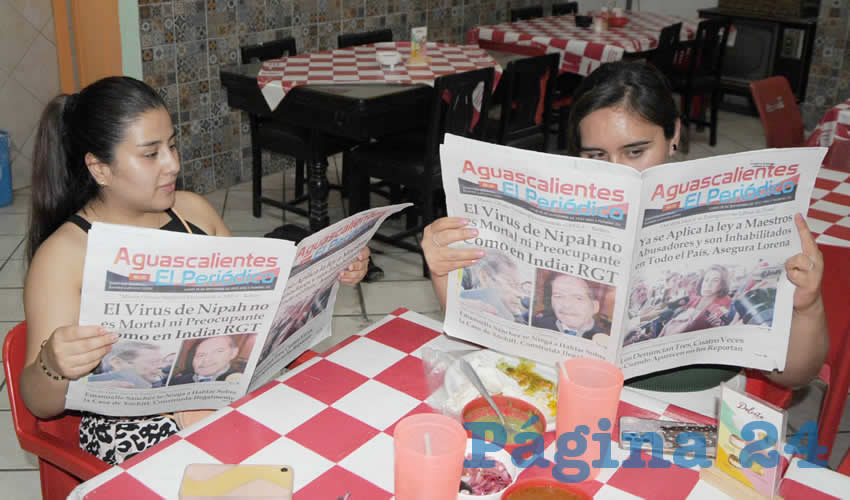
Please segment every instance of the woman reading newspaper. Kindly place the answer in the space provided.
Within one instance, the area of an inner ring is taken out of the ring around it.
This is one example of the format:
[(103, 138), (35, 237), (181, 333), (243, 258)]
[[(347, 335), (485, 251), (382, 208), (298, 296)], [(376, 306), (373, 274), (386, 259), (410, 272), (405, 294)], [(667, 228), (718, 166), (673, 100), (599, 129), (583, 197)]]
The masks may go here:
[[(118, 339), (117, 335), (95, 325), (78, 325), (83, 268), (89, 225), (97, 221), (182, 232), (222, 236), (232, 235), (214, 208), (200, 195), (175, 190), (180, 167), (177, 134), (160, 94), (139, 80), (123, 77), (110, 77), (91, 84), (78, 94), (57, 96), (47, 105), (38, 128), (34, 153), (32, 188), (32, 209), (27, 245), (28, 272), (25, 283), (24, 300), (28, 331), (26, 365), (21, 377), (21, 392), (28, 409), (39, 418), (49, 418), (63, 413), (68, 380), (77, 380), (100, 365)], [(80, 447), (115, 465), (176, 432), (181, 424), (191, 423), (207, 413), (203, 411), (127, 419), (84, 414), (80, 428)], [(365, 249), (340, 277), (341, 282), (354, 285), (364, 277), (369, 249)], [(141, 363), (141, 358), (124, 354), (121, 365), (130, 368)], [(158, 369), (166, 360), (148, 363)], [(107, 383), (126, 383), (120, 376)]]
[[(666, 162), (676, 152), (680, 136), (680, 123), (675, 101), (663, 75), (649, 65), (632, 62), (617, 62), (603, 65), (589, 76), (576, 91), (570, 117), (569, 152), (573, 155), (627, 165), (641, 171)], [(795, 219), (803, 252), (788, 259), (784, 269), (795, 287), (791, 332), (785, 371), (766, 374), (775, 382), (790, 387), (805, 385), (817, 375), (826, 355), (828, 338), (820, 287), (823, 270), (823, 259), (801, 215), (797, 214)], [(447, 274), (453, 270), (474, 265), (486, 256), (484, 249), (454, 249), (449, 244), (474, 237), (479, 233), (462, 218), (448, 217), (437, 220), (425, 228), (422, 244), (435, 291), (444, 308), (446, 303)], [(735, 382), (742, 385), (743, 379), (736, 367), (692, 366), (639, 377), (628, 382), (634, 387), (675, 392), (709, 390), (738, 375)], [(707, 290), (704, 297), (696, 291), (692, 301), (685, 300), (690, 306), (673, 313), (682, 320), (669, 323), (665, 336), (692, 328), (695, 321), (724, 321), (721, 316), (706, 313), (716, 309), (729, 309)], [(706, 272), (708, 278), (722, 278), (722, 272)]]

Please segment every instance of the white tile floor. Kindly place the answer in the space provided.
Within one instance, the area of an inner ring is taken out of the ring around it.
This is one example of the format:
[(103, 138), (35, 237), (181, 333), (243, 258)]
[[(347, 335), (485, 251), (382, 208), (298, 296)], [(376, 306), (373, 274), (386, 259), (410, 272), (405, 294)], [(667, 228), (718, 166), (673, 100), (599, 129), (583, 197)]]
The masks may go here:
[[(373, 283), (365, 283), (355, 288), (343, 287), (337, 299), (333, 325), (334, 335), (315, 348), (320, 351), (337, 343), (398, 307), (404, 306), (442, 321), (442, 315), (429, 283), (421, 277), (421, 262), (417, 255), (374, 242), (372, 246), (376, 263), (386, 271), (383, 280)], [(24, 190), (16, 192), (12, 206), (0, 208), (0, 333), (0, 340), (9, 329), (24, 318), (22, 303), (23, 252), (29, 192)], [(40, 494), (36, 461), (33, 456), (20, 450), (12, 426), (4, 380), (0, 397), (0, 491), (14, 492), (14, 498), (39, 498)], [(251, 214), (251, 187), (249, 182), (207, 195), (207, 199), (222, 213), (225, 221), (236, 236), (261, 236), (281, 224), (281, 210), (269, 207), (263, 207), (263, 218), (256, 219)], [(681, 160), (762, 148), (764, 139), (760, 123), (757, 118), (721, 112), (718, 144), (715, 148), (707, 145), (707, 132), (691, 133), (691, 151), (687, 156), (679, 154)], [(823, 392), (822, 386), (814, 382), (810, 387), (798, 391), (791, 412), (790, 424), (796, 429), (803, 421), (816, 419)], [(850, 444), (850, 409), (844, 409), (845, 422), (839, 435), (832, 461), (834, 465)], [(282, 173), (264, 177), (264, 191), (270, 196), (281, 197)], [(339, 220), (345, 213), (338, 192), (332, 192), (330, 202), (331, 220)], [(338, 180), (338, 162), (332, 162), (329, 175), (332, 181)], [(305, 222), (303, 218), (287, 213), (287, 222)], [(286, 186), (291, 190), (293, 183), (289, 178)]]

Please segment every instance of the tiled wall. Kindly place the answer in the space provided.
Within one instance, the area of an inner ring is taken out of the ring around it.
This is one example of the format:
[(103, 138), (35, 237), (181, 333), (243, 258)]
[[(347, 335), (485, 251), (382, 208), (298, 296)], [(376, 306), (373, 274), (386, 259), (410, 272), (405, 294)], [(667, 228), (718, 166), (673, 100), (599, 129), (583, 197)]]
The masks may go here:
[[(290, 36), (297, 38), (298, 53), (335, 48), (338, 34), (388, 27), (392, 29), (396, 40), (409, 39), (409, 27), (427, 25), (429, 29), (429, 40), (460, 42), (467, 29), (476, 25), (500, 22), (508, 18), (508, 0), (173, 0), (165, 1), (139, 0), (139, 16), (144, 79), (165, 97), (180, 135), (180, 145), (183, 164), (183, 188), (204, 193), (250, 179), (250, 140), (247, 117), (228, 108), (218, 75), (220, 66), (239, 62), (239, 46)], [(263, 163), (268, 172), (279, 170), (288, 160), (282, 157), (266, 157)], [(530, 5), (540, 0), (510, 0), (513, 7)]]
[(850, 2), (846, 0), (821, 0), (821, 9), (817, 27), (814, 51), (807, 90), (806, 101), (801, 107), (807, 129), (814, 128), (826, 110), (838, 103), (850, 98)]
[(47, 102), (59, 92), (58, 70), (51, 0), (0, 0), (0, 129), (8, 131), (11, 137), (12, 180), (14, 189), (30, 185), (32, 150), (35, 130), (42, 111)]

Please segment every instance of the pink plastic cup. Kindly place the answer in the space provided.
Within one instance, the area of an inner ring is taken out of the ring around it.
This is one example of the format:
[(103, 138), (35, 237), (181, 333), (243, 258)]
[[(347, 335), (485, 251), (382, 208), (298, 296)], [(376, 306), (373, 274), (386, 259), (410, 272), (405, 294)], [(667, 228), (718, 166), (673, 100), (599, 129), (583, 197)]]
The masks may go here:
[(400, 500), (457, 500), (465, 453), (467, 436), (461, 424), (452, 418), (439, 414), (416, 414), (405, 418), (398, 423), (394, 430), (394, 446), (395, 452), (394, 475), (395, 499)]
[[(574, 457), (587, 463), (590, 468), (590, 474), (587, 479), (594, 479), (599, 473), (599, 469), (592, 466), (591, 461), (600, 459), (600, 443), (592, 439), (593, 434), (603, 432), (610, 434), (616, 417), (620, 395), (624, 380), (623, 372), (610, 362), (592, 358), (577, 358), (563, 361), (559, 370), (558, 402), (557, 413), (556, 434), (559, 439), (563, 433), (575, 431), (577, 426), (586, 425), (591, 433), (584, 436), (587, 442), (586, 450), (580, 457)], [(605, 432), (599, 429), (599, 420), (603, 418), (607, 418), (611, 425)]]

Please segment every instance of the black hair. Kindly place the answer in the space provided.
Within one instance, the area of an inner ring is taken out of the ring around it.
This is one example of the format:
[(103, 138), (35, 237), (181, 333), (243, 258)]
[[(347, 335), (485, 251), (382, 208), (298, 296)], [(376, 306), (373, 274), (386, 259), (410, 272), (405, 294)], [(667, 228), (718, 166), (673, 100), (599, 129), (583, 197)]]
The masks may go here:
[(128, 77), (108, 77), (93, 83), (85, 88), (78, 94), (57, 96), (48, 103), (41, 117), (37, 131), (33, 156), (32, 201), (26, 252), (27, 262), (31, 261), (38, 247), (71, 216), (100, 194), (100, 188), (85, 164), (85, 155), (90, 153), (103, 163), (112, 163), (115, 149), (124, 138), (126, 127), (147, 111), (166, 107), (162, 97), (144, 82)]
[(701, 291), (704, 279), (707, 274), (712, 271), (715, 271), (719, 273), (721, 281), (721, 287), (716, 296), (721, 297), (729, 295), (729, 273), (725, 266), (715, 264), (709, 267), (702, 275), (698, 281), (696, 290), (698, 295), (701, 295)]
[(569, 118), (568, 133), (568, 153), (573, 156), (578, 156), (581, 150), (582, 144), (579, 125), (582, 119), (595, 111), (610, 107), (621, 106), (636, 113), (647, 121), (663, 128), (665, 137), (669, 140), (673, 138), (679, 113), (669, 84), (665, 76), (653, 66), (647, 63), (639, 62), (618, 61), (602, 65), (583, 80), (574, 93)]

